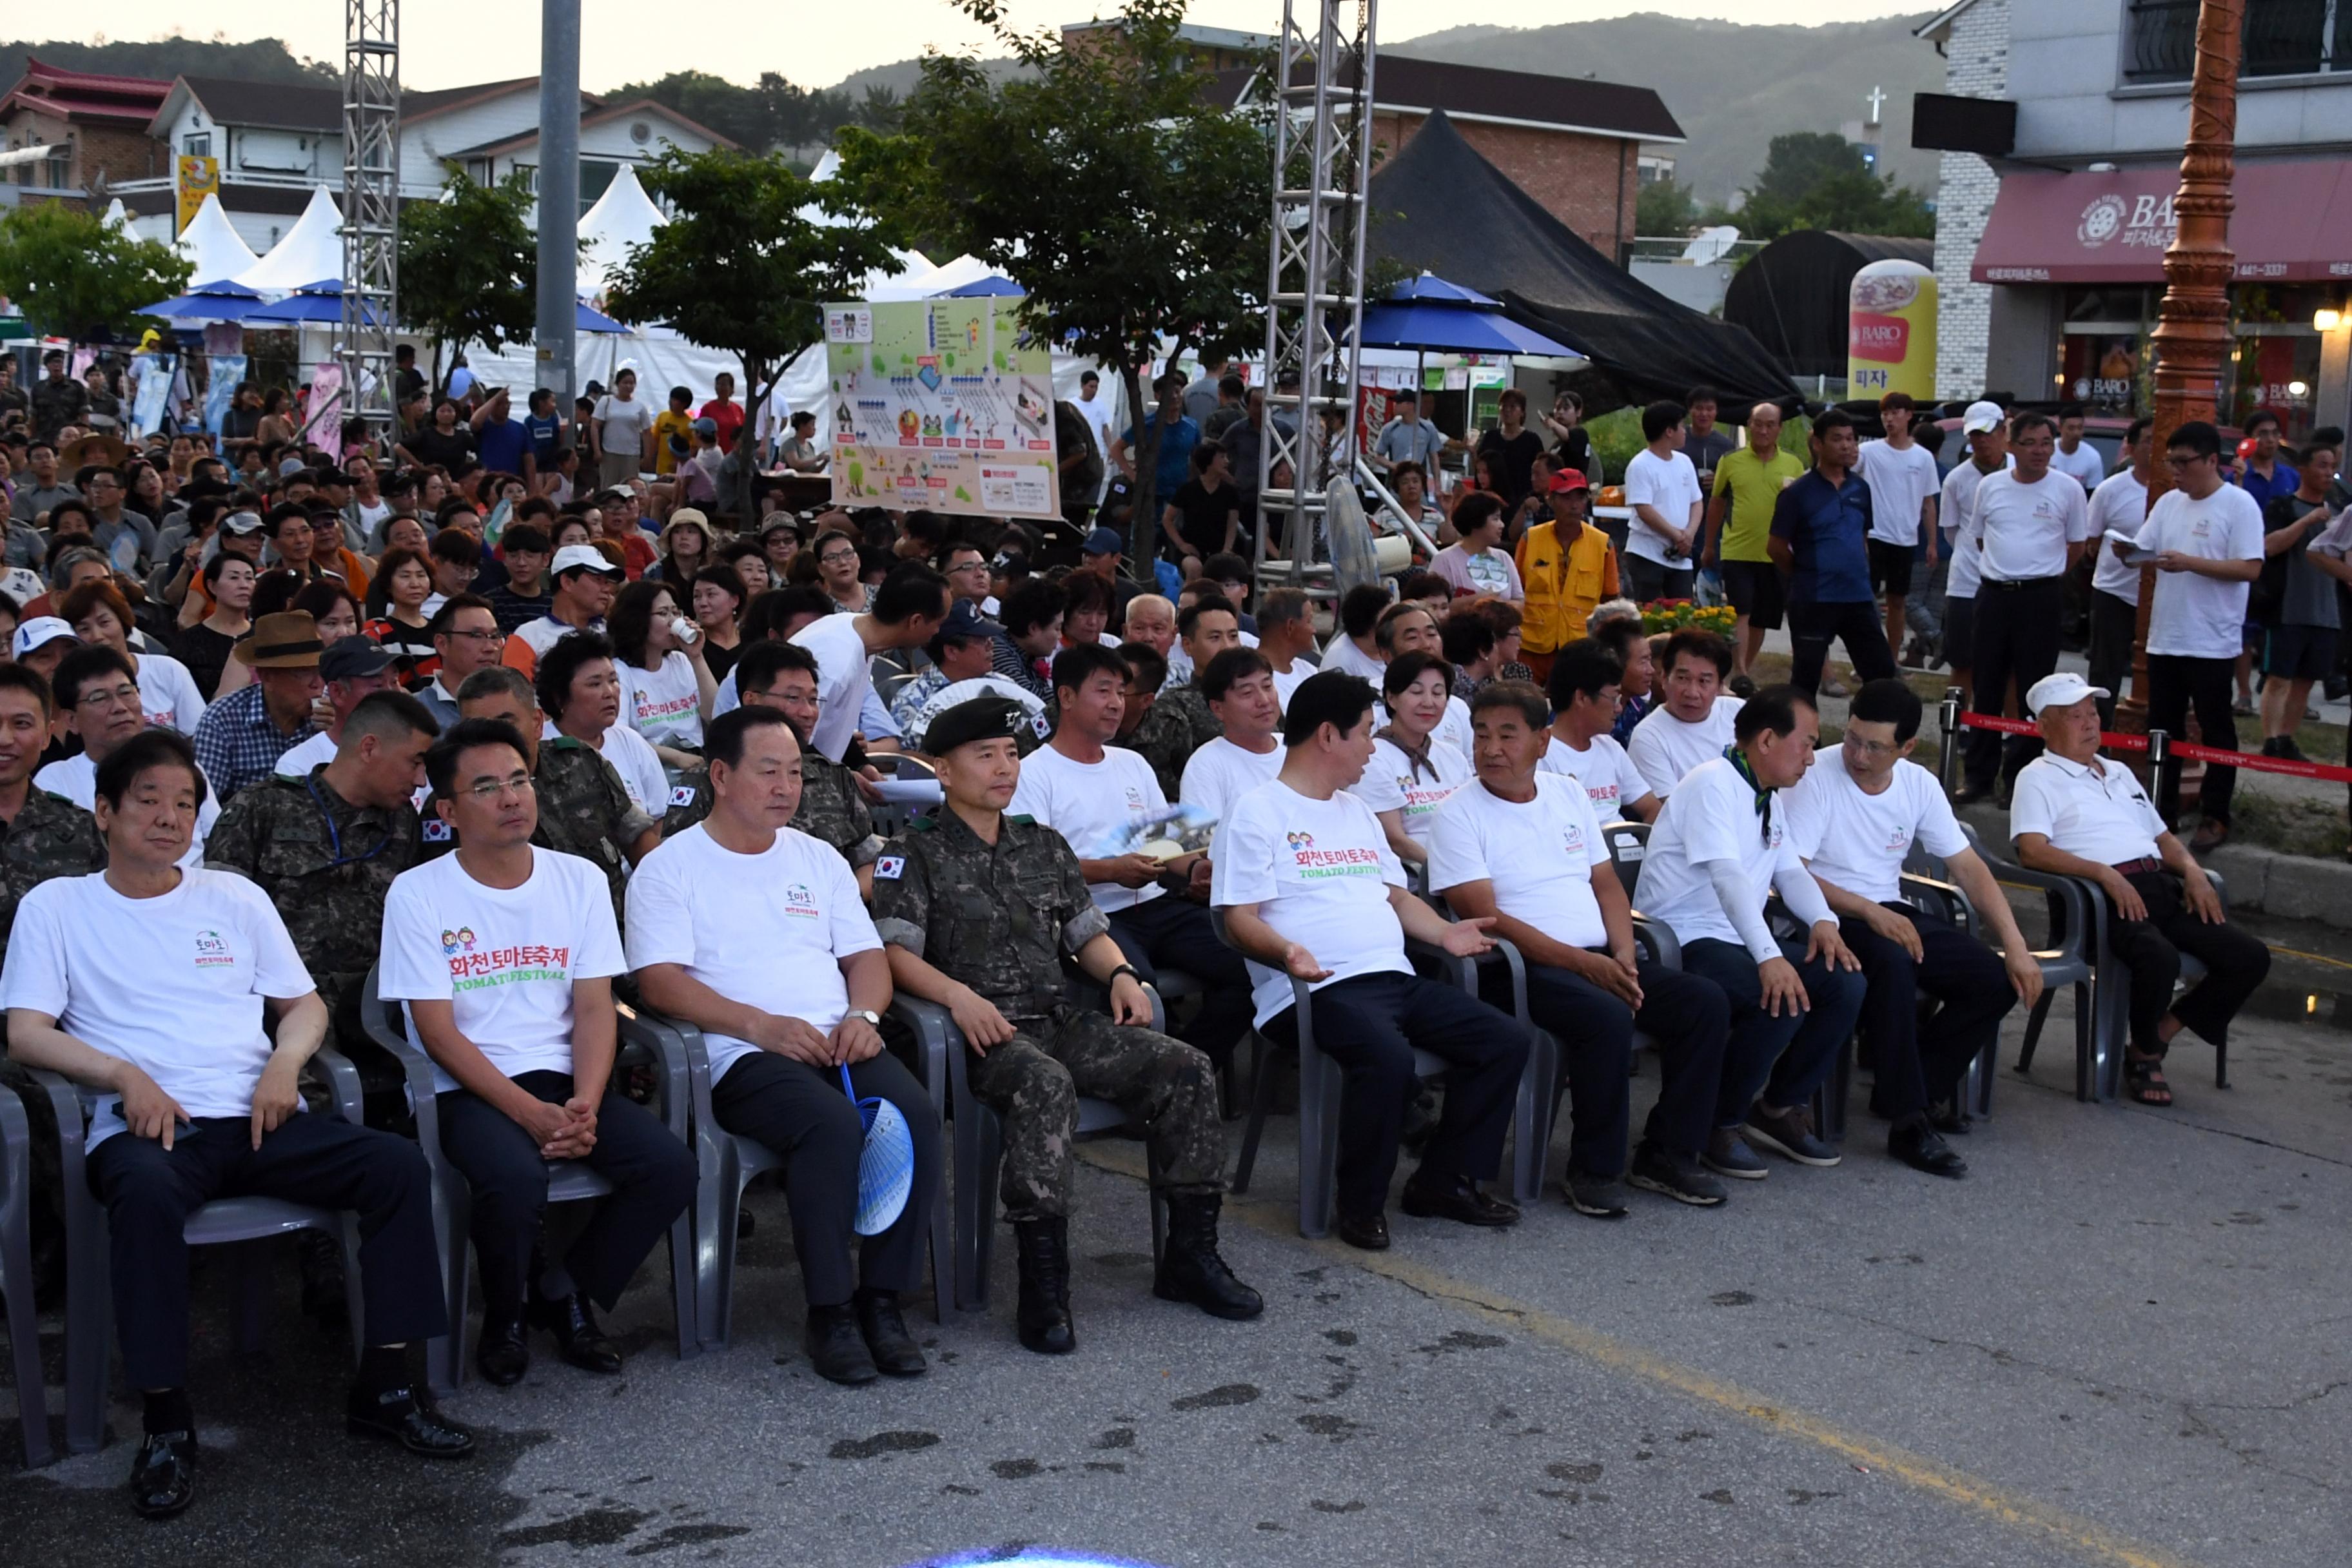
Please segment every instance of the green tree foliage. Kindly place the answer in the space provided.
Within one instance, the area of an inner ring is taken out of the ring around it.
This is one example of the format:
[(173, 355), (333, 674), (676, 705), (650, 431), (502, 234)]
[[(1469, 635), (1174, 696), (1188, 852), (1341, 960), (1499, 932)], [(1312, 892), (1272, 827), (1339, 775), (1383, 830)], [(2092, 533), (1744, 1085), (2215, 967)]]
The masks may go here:
[(1764, 169), (1745, 194), (1744, 205), (1726, 216), (1749, 237), (1769, 239), (1801, 229), (1825, 229), (1870, 234), (1926, 237), (1934, 234), (1934, 216), (1919, 193), (1872, 174), (1859, 149), (1838, 135), (1825, 132), (1794, 132), (1773, 137)]
[[(993, 83), (977, 61), (934, 52), (924, 58), (922, 83), (904, 103), (904, 134), (891, 139), (845, 132), (843, 164), (908, 225), (950, 249), (971, 253), (1023, 285), (1023, 326), (1106, 366), (1124, 385), (1130, 412), (1150, 409), (1140, 375), (1171, 340), (1171, 361), (1191, 351), (1236, 353), (1262, 341), (1258, 297), (1264, 290), (1271, 157), (1264, 126), (1255, 115), (1211, 103), (1178, 32), (1185, 0), (1126, 0), (1119, 34), (1072, 51), (1056, 33), (1019, 34), (1008, 25), (996, 0), (956, 0), (1027, 68), (1021, 75)], [(1157, 429), (1139, 431), (1131, 555), (1146, 559), (1153, 531)]]
[[(646, 189), (674, 214), (647, 244), (634, 246), (621, 273), (607, 286), (606, 307), (625, 321), (666, 323), (694, 342), (740, 356), (748, 408), (763, 406), (782, 373), (823, 337), (823, 305), (859, 296), (870, 274), (893, 268), (898, 226), (873, 215), (851, 177), (814, 183), (775, 158), (724, 149), (692, 154), (673, 149), (640, 174)], [(753, 422), (747, 419), (737, 439), (738, 471), (724, 481), (733, 492), (720, 505), (748, 523), (751, 519), (751, 485)]]
[(138, 320), (137, 310), (177, 294), (189, 283), (192, 265), (164, 243), (137, 238), (105, 225), (101, 216), (55, 202), (38, 202), (0, 213), (0, 292), (16, 304), (37, 332), (83, 340), (124, 332)]
[(398, 244), (399, 306), (407, 323), (427, 330), (435, 342), (436, 384), (440, 384), (440, 351), (478, 342), (495, 353), (505, 341), (529, 336), (535, 328), (538, 256), (537, 237), (529, 217), (535, 201), (527, 176), (518, 172), (496, 186), (485, 186), (460, 174), (450, 174), (440, 201), (411, 204), (403, 210)]
[(845, 126), (856, 125), (884, 132), (897, 128), (898, 110), (897, 95), (885, 87), (869, 87), (861, 97), (843, 89), (807, 89), (793, 84), (776, 72), (762, 72), (753, 86), (746, 87), (703, 71), (677, 71), (651, 81), (624, 85), (601, 95), (611, 103), (648, 98), (754, 151), (824, 146)]
[(176, 35), (145, 41), (109, 40), (100, 36), (94, 39), (0, 43), (0, 84), (14, 84), (25, 72), (26, 61), (32, 57), (59, 69), (167, 80), (184, 75), (306, 86), (334, 86), (341, 80), (338, 67), (293, 56), (280, 38), (269, 37), (234, 43), (218, 35), (205, 41)]
[(1643, 237), (1686, 237), (1693, 233), (1699, 222), (1699, 205), (1691, 192), (1669, 178), (1641, 186), (1637, 198), (1636, 234)]

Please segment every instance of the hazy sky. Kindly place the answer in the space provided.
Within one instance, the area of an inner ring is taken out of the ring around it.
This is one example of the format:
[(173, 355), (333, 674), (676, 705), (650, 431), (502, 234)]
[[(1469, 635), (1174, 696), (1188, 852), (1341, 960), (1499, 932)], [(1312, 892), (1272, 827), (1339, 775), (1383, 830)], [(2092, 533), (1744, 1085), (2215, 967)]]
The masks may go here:
[[(591, 90), (692, 68), (748, 82), (766, 69), (804, 86), (829, 85), (854, 70), (917, 56), (929, 44), (949, 49), (988, 45), (987, 36), (945, 0), (862, 0), (847, 5), (793, 0), (789, 5), (667, 6), (637, 0), (583, 0), (582, 80)], [(403, 79), (413, 88), (437, 88), (537, 72), (540, 7), (525, 3), (474, 5), (450, 0), (412, 0), (404, 7)], [(140, 40), (179, 31), (192, 37), (280, 37), (299, 56), (341, 61), (342, 6), (320, 0), (262, 8), (247, 0), (110, 0), (103, 8), (108, 37)], [(1763, 23), (1843, 21), (1924, 8), (1880, 0), (1858, 0), (1826, 17), (1820, 6), (1786, 0), (1540, 0), (1502, 14), (1514, 26), (1535, 26), (1646, 11)], [(1451, 0), (1382, 0), (1380, 37), (1389, 44), (1474, 20)], [(1190, 19), (1203, 25), (1270, 32), (1280, 25), (1279, 4), (1263, 0), (1194, 0)], [(1091, 0), (1006, 0), (1004, 10), (1022, 27), (1057, 26), (1116, 9)], [(55, 36), (26, 14), (11, 29), (22, 35)]]

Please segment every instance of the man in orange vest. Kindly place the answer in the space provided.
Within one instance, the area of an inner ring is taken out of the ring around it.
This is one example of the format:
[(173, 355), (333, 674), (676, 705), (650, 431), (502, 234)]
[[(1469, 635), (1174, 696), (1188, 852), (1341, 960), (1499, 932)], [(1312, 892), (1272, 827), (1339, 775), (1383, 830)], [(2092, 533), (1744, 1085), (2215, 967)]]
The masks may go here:
[(1563, 468), (1553, 477), (1549, 489), (1553, 521), (1528, 527), (1517, 546), (1515, 559), (1525, 591), (1520, 655), (1539, 684), (1547, 678), (1554, 653), (1583, 635), (1587, 618), (1598, 605), (1619, 595), (1619, 562), (1607, 536), (1586, 521), (1590, 493), (1588, 476), (1574, 468)]

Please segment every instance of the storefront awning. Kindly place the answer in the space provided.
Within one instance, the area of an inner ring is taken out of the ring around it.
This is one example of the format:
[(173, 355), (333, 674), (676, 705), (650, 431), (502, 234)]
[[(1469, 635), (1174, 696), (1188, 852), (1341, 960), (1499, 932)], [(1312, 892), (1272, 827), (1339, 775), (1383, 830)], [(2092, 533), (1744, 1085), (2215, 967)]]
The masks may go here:
[[(2162, 283), (2164, 251), (2175, 234), (2172, 205), (2179, 177), (2177, 164), (2101, 172), (2006, 174), (1969, 274), (1975, 281), (1993, 283)], [(2352, 279), (2352, 161), (2301, 161), (2242, 163), (2236, 174), (2230, 237), (2239, 279), (2299, 281)]]

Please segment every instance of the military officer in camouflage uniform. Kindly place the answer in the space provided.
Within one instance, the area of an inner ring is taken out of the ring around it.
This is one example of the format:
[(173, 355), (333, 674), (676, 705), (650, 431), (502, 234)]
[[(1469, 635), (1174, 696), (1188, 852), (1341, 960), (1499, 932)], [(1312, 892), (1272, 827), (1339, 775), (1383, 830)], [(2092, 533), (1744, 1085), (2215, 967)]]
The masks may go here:
[(1224, 596), (1205, 590), (1177, 616), (1181, 647), (1192, 662), (1189, 678), (1162, 690), (1122, 745), (1141, 753), (1151, 765), (1168, 800), (1179, 800), (1184, 766), (1195, 750), (1224, 732), (1197, 684), (1198, 675), (1218, 653), (1241, 645), (1237, 613)]
[[(1020, 1341), (1032, 1351), (1061, 1354), (1076, 1348), (1068, 1305), (1067, 1215), (1071, 1204), (1078, 1095), (1111, 1100), (1145, 1124), (1171, 1224), (1153, 1292), (1229, 1319), (1252, 1319), (1264, 1308), (1259, 1294), (1235, 1279), (1216, 1249), (1224, 1152), (1214, 1070), (1203, 1052), (1150, 1029), (1150, 996), (1127, 963), (1093, 901), (1075, 852), (1056, 831), (1003, 813), (1019, 780), (1015, 732), (1028, 721), (1020, 704), (986, 697), (949, 709), (930, 727), (946, 805), (886, 847), (874, 867), (874, 913), (898, 988), (949, 1008), (972, 1055), (967, 1066), (973, 1092), (1005, 1121), (1001, 1198), (1017, 1233)], [(1078, 1007), (1064, 955), (1087, 977), (1109, 988), (1110, 1016)]]
[(278, 774), (238, 794), (206, 839), (205, 862), (238, 871), (261, 888), (278, 910), (331, 1012), (336, 1047), (356, 1060), (375, 1089), (378, 1077), (393, 1087), (404, 1080), (398, 1065), (383, 1059), (366, 1036), (358, 1011), (362, 983), (380, 951), (385, 896), (393, 879), (420, 858), (419, 818), (412, 804), (425, 755), (439, 729), (429, 710), (405, 691), (371, 692), (344, 719), (335, 757), (301, 778)]
[[(476, 671), (461, 684), (457, 696), (462, 719), (494, 719), (510, 724), (530, 748), (538, 816), (532, 842), (542, 847), (587, 858), (604, 870), (618, 920), (622, 915), (627, 870), (660, 842), (661, 827), (631, 801), (617, 773), (596, 749), (567, 737), (541, 740), (545, 721), (529, 679), (507, 666), (495, 666)], [(434, 858), (455, 847), (455, 835), (429, 796), (421, 810), (423, 858)]]
[[(0, 958), (22, 899), (34, 888), (52, 878), (83, 876), (104, 869), (108, 862), (107, 847), (90, 813), (58, 795), (31, 786), (51, 730), (51, 695), (43, 677), (20, 664), (0, 663)], [(58, 1278), (63, 1267), (63, 1215), (57, 1121), (47, 1097), (25, 1070), (0, 1056), (0, 1093), (16, 1093), (26, 1107), (32, 1139), (32, 1227), (37, 1279)]]
[[(801, 741), (802, 801), (790, 826), (833, 847), (849, 862), (865, 898), (872, 895), (872, 864), (882, 847), (863, 795), (852, 772), (807, 744), (819, 708), (817, 665), (814, 655), (801, 646), (781, 641), (761, 641), (749, 646), (733, 668), (742, 705), (772, 708), (783, 713)], [(661, 832), (667, 839), (708, 818), (714, 802), (706, 769), (698, 766), (684, 773), (672, 789)]]

